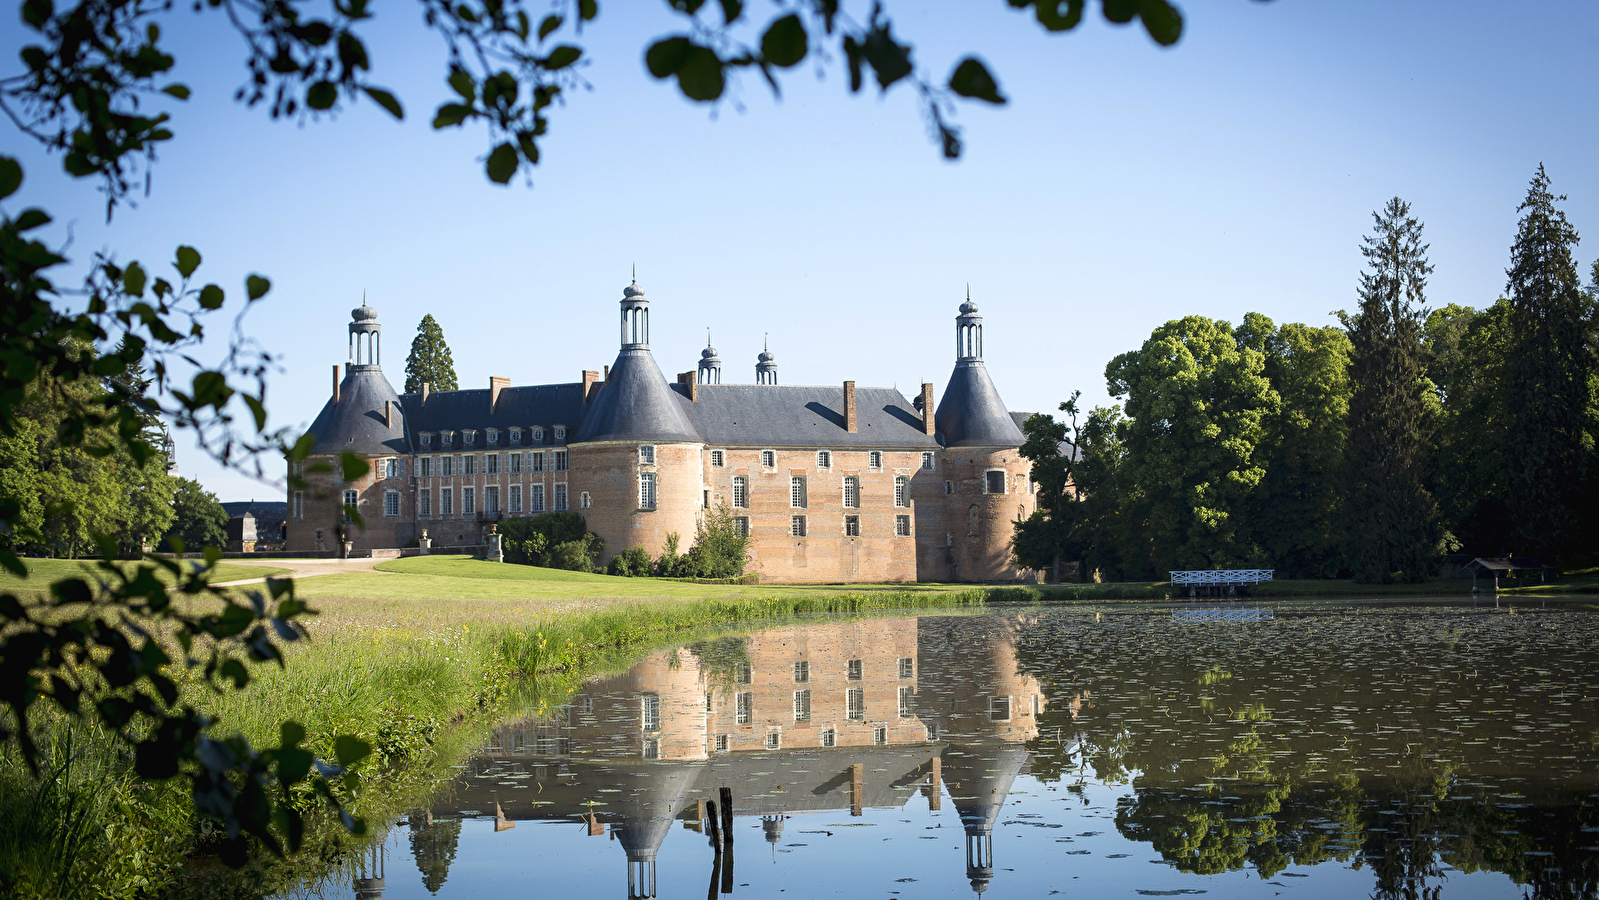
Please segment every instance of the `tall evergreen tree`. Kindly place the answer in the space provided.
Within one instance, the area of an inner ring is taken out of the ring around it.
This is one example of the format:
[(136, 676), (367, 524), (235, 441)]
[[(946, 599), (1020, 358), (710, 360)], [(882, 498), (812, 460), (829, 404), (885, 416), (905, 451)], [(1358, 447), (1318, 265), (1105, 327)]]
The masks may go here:
[(1593, 366), (1592, 349), (1587, 342), (1591, 316), (1572, 253), (1579, 237), (1555, 202), (1566, 198), (1552, 195), (1541, 163), (1517, 212), (1522, 213), (1507, 272), (1507, 294), (1510, 301), (1511, 346), (1507, 376), (1510, 451), (1507, 455), (1510, 508), (1517, 553), (1556, 559), (1572, 551), (1578, 514), (1572, 502), (1582, 477), (1582, 440), (1589, 397), (1588, 378)]
[(404, 390), (407, 394), (420, 392), (424, 383), (428, 384), (431, 390), (448, 391), (458, 390), (458, 383), (450, 350), (445, 340), (442, 328), (430, 314), (426, 314), (419, 324), (417, 335), (413, 341), (406, 365), (406, 377)]
[(1350, 336), (1349, 473), (1347, 502), (1350, 566), (1358, 580), (1370, 582), (1423, 581), (1438, 550), (1437, 506), (1426, 484), (1427, 448), (1430, 442), (1424, 337), (1426, 279), (1432, 270), (1421, 236), (1424, 225), (1410, 215), (1410, 205), (1395, 196), (1374, 217), (1376, 227), (1360, 249), (1369, 266), (1360, 276), (1358, 313), (1346, 322)]

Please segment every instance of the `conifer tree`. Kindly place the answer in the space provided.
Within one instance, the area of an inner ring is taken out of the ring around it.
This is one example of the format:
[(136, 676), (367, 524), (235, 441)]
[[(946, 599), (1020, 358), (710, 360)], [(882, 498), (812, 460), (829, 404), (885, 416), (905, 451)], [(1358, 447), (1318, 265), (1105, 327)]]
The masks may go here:
[(448, 391), (458, 390), (458, 383), (450, 350), (445, 340), (442, 328), (431, 315), (427, 313), (419, 324), (417, 335), (413, 341), (406, 365), (406, 377), (404, 390), (407, 394), (420, 392), (424, 383), (428, 384), (431, 390)]
[(1547, 563), (1572, 550), (1578, 516), (1573, 506), (1582, 477), (1584, 420), (1589, 400), (1589, 375), (1593, 368), (1592, 350), (1587, 341), (1591, 315), (1572, 253), (1579, 237), (1555, 202), (1566, 198), (1550, 194), (1548, 178), (1541, 163), (1517, 212), (1522, 213), (1507, 272), (1511, 332), (1506, 385), (1509, 420), (1507, 457), (1510, 507), (1516, 553), (1544, 557)]
[(1349, 477), (1347, 501), (1350, 566), (1358, 580), (1370, 582), (1422, 581), (1436, 553), (1438, 541), (1436, 504), (1426, 485), (1427, 448), (1430, 441), (1425, 389), (1426, 357), (1423, 342), (1426, 279), (1433, 270), (1421, 241), (1423, 225), (1410, 215), (1410, 205), (1395, 196), (1374, 217), (1376, 227), (1360, 249), (1369, 267), (1360, 275), (1359, 311), (1346, 322), (1350, 336)]

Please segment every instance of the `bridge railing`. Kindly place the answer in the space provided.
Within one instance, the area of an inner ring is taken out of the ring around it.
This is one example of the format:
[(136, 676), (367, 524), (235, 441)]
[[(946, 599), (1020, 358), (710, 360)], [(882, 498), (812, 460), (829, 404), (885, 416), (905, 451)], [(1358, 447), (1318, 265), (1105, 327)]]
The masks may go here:
[(1236, 569), (1234, 570), (1169, 570), (1170, 584), (1177, 585), (1209, 586), (1222, 585), (1249, 585), (1273, 580), (1274, 569)]

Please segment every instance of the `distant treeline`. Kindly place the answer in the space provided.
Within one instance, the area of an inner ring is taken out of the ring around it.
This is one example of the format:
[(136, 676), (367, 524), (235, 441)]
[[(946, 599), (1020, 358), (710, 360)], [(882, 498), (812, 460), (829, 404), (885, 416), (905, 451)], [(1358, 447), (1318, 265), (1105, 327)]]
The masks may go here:
[(1429, 309), (1424, 294), (1429, 265), (1419, 223), (1398, 197), (1386, 204), (1364, 244), (1357, 310), (1335, 326), (1280, 325), (1252, 312), (1239, 325), (1195, 315), (1162, 324), (1140, 348), (1115, 357), (1105, 369), (1109, 393), (1122, 403), (1081, 412), (1074, 396), (1060, 406), (1063, 416), (1035, 415), (1024, 426), (1041, 509), (1017, 527), (1012, 549), (1021, 565), (1047, 570), (1076, 563), (1081, 577), (1127, 580), (1159, 578), (1169, 569), (1271, 567), (1282, 577), (1355, 577), (1368, 582), (1419, 581), (1432, 576), (1444, 555), (1533, 556), (1571, 568), (1599, 558), (1599, 392), (1599, 261), (1584, 289), (1572, 253), (1578, 236), (1557, 207), (1541, 165), (1523, 204), (1504, 296), (1482, 310), (1454, 304)]

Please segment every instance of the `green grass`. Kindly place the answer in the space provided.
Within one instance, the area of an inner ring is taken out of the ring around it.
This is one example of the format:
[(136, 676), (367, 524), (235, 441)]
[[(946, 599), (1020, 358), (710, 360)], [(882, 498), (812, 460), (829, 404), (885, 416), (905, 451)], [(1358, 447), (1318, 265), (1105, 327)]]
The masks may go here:
[[(93, 581), (103, 574), (98, 567), (98, 560), (67, 559), (42, 559), (27, 558), (23, 560), (30, 573), (26, 580), (6, 572), (0, 572), (0, 590), (21, 591), (44, 591), (51, 582), (72, 577), (83, 577)], [(213, 583), (275, 576), (289, 573), (291, 569), (275, 566), (248, 565), (224, 562), (219, 564), (212, 578)], [(129, 568), (137, 563), (130, 561), (118, 564)], [(171, 584), (171, 579), (163, 573), (163, 580)]]

